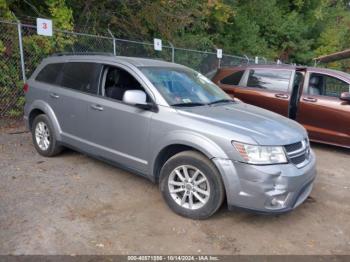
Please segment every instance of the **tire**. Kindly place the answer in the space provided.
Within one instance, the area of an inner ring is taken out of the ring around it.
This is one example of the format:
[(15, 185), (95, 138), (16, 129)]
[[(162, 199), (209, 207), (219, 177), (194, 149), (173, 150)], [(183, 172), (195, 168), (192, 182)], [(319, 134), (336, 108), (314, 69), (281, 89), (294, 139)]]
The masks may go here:
[[(31, 133), (32, 133), (32, 137), (33, 143), (38, 153), (43, 156), (47, 157), (51, 157), (56, 155), (60, 153), (63, 148), (58, 143), (56, 139), (56, 135), (54, 130), (49, 119), (46, 115), (42, 114), (36, 117), (33, 122)], [(45, 140), (44, 136), (47, 138)]]
[[(160, 172), (160, 187), (163, 197), (170, 208), (179, 215), (193, 219), (204, 219), (208, 218), (216, 212), (221, 206), (225, 196), (224, 186), (220, 174), (215, 166), (206, 156), (194, 151), (185, 151), (177, 154), (167, 160)], [(189, 180), (187, 179), (185, 169), (187, 172)], [(205, 201), (199, 201), (201, 199)]]

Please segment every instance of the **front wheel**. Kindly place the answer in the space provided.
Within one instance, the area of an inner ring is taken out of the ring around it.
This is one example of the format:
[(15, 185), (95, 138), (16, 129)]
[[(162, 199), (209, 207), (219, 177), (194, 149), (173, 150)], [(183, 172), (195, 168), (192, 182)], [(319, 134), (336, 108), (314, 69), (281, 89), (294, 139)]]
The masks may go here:
[(212, 162), (206, 156), (194, 151), (184, 151), (173, 156), (165, 163), (161, 170), (160, 189), (165, 200), (171, 209), (178, 214), (187, 217), (195, 219), (204, 219), (209, 217), (215, 213), (218, 210), (222, 203), (224, 198), (224, 188), (220, 174)]

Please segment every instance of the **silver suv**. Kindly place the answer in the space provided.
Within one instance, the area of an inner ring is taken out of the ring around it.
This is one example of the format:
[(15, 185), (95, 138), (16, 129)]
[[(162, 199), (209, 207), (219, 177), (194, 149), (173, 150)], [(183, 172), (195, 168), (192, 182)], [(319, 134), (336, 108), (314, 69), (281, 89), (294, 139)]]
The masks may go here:
[(310, 193), (315, 175), (315, 156), (310, 148), (306, 130), (297, 123), (274, 113), (232, 99), (209, 80), (198, 72), (177, 64), (147, 59), (89, 54), (91, 55), (57, 55), (44, 59), (24, 87), (26, 94), (25, 117), (27, 127), (31, 130), (34, 145), (39, 154), (47, 157), (56, 155), (66, 146), (129, 170), (158, 183), (164, 198), (171, 209), (180, 215), (196, 219), (204, 219), (215, 213), (226, 198), (229, 209), (237, 207), (264, 213), (279, 213), (292, 210), (304, 201)]

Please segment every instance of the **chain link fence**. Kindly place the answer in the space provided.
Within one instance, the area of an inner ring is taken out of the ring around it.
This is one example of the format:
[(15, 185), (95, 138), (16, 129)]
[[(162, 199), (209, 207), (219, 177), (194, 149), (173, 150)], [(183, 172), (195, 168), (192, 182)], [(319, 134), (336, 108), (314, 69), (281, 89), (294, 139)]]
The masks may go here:
[(8, 23), (0, 23), (0, 86), (0, 117), (16, 117), (21, 116), (24, 103), (24, 99), (22, 91), (23, 80), (21, 70), (21, 62), (19, 48), (19, 39), (18, 28), (16, 24)]
[(220, 66), (230, 66), (249, 63), (254, 63), (254, 60), (247, 57), (242, 57), (224, 54), (221, 60), (217, 58), (216, 50), (212, 51), (201, 51), (192, 49), (176, 48), (170, 43), (162, 46), (162, 51), (155, 51), (153, 43), (126, 40), (113, 37), (111, 31), (109, 36), (103, 36), (60, 30), (54, 30), (52, 37), (42, 36), (37, 34), (36, 26), (6, 21), (0, 21), (0, 63), (1, 67), (0, 82), (0, 119), (9, 117), (14, 118), (19, 118), (23, 116), (24, 96), (22, 89), (23, 82), (31, 75), (42, 59), (50, 55), (63, 52), (76, 53), (92, 52), (111, 53), (117, 55), (149, 58), (175, 62), (192, 68), (211, 77)]
[(158, 51), (154, 50), (154, 44), (152, 43), (147, 43), (127, 40), (114, 38), (116, 49), (115, 54), (118, 56), (124, 56), (139, 57), (157, 59), (167, 61), (172, 61), (172, 47), (170, 46), (162, 46), (162, 51)]
[(24, 56), (25, 74), (28, 79), (42, 59), (52, 54), (65, 52), (74, 53), (94, 52), (113, 53), (114, 48), (113, 45), (113, 38), (109, 37), (86, 34), (57, 30), (55, 30), (52, 37), (41, 36), (37, 34), (36, 26), (26, 25), (21, 25), (22, 32), (23, 52)]

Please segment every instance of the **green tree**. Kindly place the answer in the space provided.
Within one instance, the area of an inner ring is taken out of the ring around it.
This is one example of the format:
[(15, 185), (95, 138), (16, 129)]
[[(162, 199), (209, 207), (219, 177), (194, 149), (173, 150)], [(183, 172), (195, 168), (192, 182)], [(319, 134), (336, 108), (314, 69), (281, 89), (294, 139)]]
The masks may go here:
[(108, 27), (117, 37), (150, 41), (155, 37), (159, 37), (178, 46), (210, 50), (214, 48), (223, 48), (224, 52), (238, 55), (263, 56), (269, 59), (281, 59), (285, 61), (305, 64), (312, 63), (313, 57), (346, 48), (349, 41), (349, 0), (248, 0), (210, 0), (206, 1), (186, 0), (173, 1), (169, 0), (132, 0), (128, 1), (120, 0), (72, 0), (68, 1), (60, 0), (33, 0), (29, 1), (11, 0), (5, 1), (1, 0), (2, 6), (5, 2), (10, 10), (20, 18), (28, 16), (36, 17), (41, 15), (52, 18), (56, 28), (102, 34), (106, 35)]

